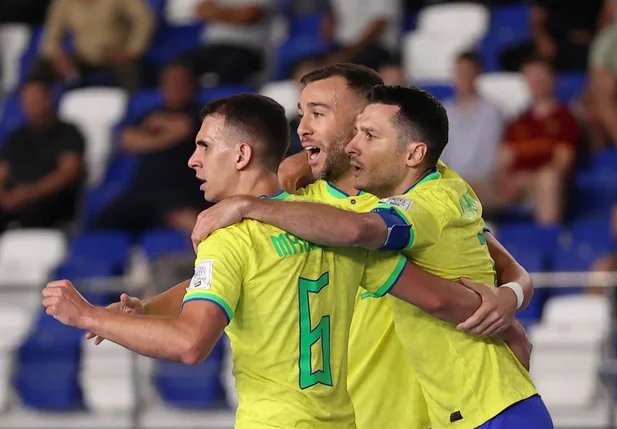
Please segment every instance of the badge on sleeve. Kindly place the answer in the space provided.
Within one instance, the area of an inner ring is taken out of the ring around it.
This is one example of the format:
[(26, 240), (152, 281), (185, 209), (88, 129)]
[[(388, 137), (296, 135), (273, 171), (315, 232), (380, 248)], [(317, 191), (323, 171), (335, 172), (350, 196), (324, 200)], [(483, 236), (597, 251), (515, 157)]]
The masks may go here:
[(401, 197), (386, 197), (388, 198), (383, 198), (379, 200), (380, 203), (392, 205), (397, 206), (405, 210), (405, 211), (409, 211), (409, 210), (413, 204), (413, 201), (407, 198)]
[(201, 262), (195, 269), (194, 275), (191, 280), (189, 287), (186, 289), (210, 289), (212, 280), (212, 274), (213, 260), (209, 259)]

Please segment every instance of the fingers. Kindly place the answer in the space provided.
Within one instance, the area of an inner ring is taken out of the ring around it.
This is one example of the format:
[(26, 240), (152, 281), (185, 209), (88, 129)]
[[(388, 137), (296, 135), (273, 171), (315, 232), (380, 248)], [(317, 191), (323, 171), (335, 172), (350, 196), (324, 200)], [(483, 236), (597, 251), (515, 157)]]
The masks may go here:
[(93, 332), (88, 332), (85, 336), (86, 340), (89, 340), (97, 336), (95, 335), (97, 334), (91, 333)]
[(472, 335), (477, 336), (484, 336), (484, 333), (489, 330), (489, 328), (499, 320), (499, 316), (495, 313), (489, 310), (485, 317), (478, 321), (478, 323), (470, 328), (465, 330), (464, 331)]
[(496, 335), (504, 330), (507, 326), (504, 321), (500, 319), (502, 318), (496, 318), (498, 319), (494, 322), (486, 329), (481, 333), (482, 336), (486, 336), (488, 337)]
[(483, 322), (489, 315), (493, 310), (493, 306), (483, 303), (468, 319), (458, 325), (457, 329), (467, 332), (477, 328), (479, 324)]
[(97, 336), (94, 342), (95, 345), (98, 345), (102, 343), (105, 339), (104, 337), (98, 336)]

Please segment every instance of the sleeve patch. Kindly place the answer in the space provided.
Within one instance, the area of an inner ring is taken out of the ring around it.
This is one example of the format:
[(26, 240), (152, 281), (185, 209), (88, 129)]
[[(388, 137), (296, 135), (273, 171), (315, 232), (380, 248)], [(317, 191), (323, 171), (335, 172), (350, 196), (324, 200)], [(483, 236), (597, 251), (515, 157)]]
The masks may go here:
[(198, 289), (207, 290), (211, 288), (213, 267), (213, 259), (208, 259), (203, 261), (195, 268), (195, 272), (192, 278), (189, 286), (186, 291)]
[(407, 198), (401, 197), (388, 197), (380, 200), (378, 201), (381, 203), (388, 204), (400, 207), (404, 209), (405, 211), (409, 211), (409, 210), (413, 204), (413, 201)]

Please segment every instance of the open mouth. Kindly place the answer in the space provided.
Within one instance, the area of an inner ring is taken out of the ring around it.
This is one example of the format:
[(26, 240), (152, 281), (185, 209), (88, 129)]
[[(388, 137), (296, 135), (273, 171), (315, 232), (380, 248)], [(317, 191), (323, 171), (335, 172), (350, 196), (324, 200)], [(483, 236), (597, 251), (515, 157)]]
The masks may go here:
[(307, 152), (309, 161), (315, 160), (318, 156), (321, 151), (322, 150), (317, 147), (313, 146), (308, 146), (303, 149)]
[(206, 183), (206, 180), (202, 179), (198, 177), (195, 178), (200, 182), (201, 186), (200, 184), (200, 188), (201, 190)]

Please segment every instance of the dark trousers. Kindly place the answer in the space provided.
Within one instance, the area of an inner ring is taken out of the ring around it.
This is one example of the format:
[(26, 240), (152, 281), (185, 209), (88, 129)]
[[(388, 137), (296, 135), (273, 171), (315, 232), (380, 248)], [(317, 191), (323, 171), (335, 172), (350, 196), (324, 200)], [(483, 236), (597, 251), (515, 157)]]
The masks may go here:
[(257, 73), (263, 69), (264, 61), (263, 55), (254, 50), (233, 45), (215, 44), (200, 47), (183, 55), (178, 59), (186, 64), (192, 69), (196, 76), (200, 76), (207, 73), (213, 73), (217, 75), (220, 83), (224, 84), (241, 82), (248, 78), (251, 74)]
[[(80, 82), (74, 82), (79, 86), (84, 85), (83, 79), (96, 74), (106, 72), (111, 72), (114, 84), (130, 92), (136, 91), (142, 88), (142, 63), (138, 59), (119, 66), (111, 65), (110, 66), (96, 65), (87, 62), (74, 55), (73, 57), (74, 64), (82, 78)], [(59, 79), (54, 70), (50, 61), (40, 57), (33, 65), (30, 77), (52, 83)]]
[(64, 191), (29, 203), (11, 212), (7, 212), (0, 208), (0, 232), (4, 231), (10, 223), (17, 222), (21, 228), (47, 228), (58, 227), (62, 223), (72, 221), (75, 217), (77, 205), (80, 193), (79, 188), (74, 190)]

